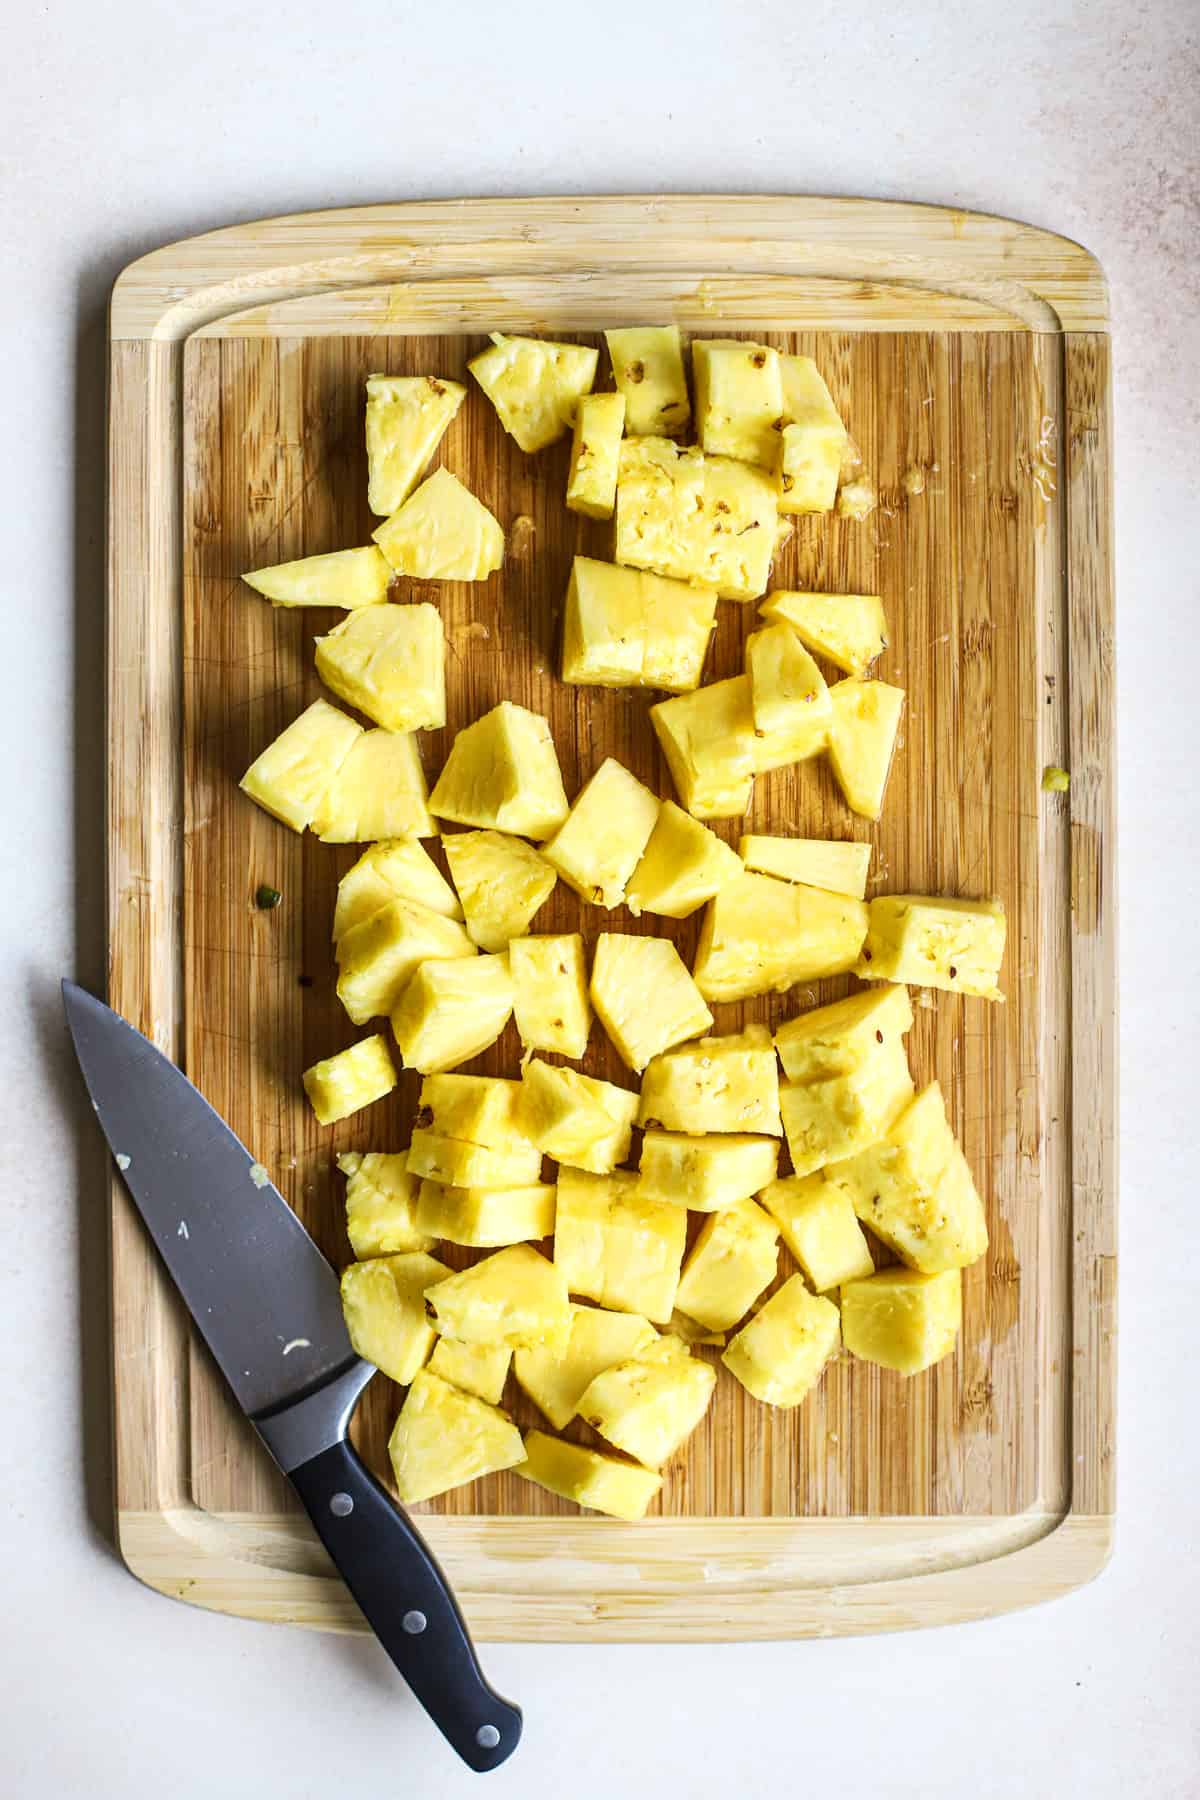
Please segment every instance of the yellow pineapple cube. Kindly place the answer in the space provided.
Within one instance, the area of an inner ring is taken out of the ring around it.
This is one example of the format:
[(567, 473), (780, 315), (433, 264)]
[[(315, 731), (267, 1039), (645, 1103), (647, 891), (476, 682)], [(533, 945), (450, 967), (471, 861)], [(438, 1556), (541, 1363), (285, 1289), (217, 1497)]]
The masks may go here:
[(774, 623), (751, 634), (746, 643), (746, 665), (751, 687), (751, 705), (756, 735), (763, 737), (784, 734), (795, 736), (806, 727), (813, 748), (805, 754), (815, 754), (825, 747), (832, 710), (828, 689), (819, 669), (794, 631), (784, 623)]
[(338, 768), (310, 824), (323, 842), (346, 843), (432, 836), (438, 831), (427, 807), (427, 790), (416, 735), (377, 728), (361, 732)]
[(778, 1068), (767, 1027), (751, 1023), (739, 1034), (703, 1038), (676, 1048), (650, 1061), (642, 1081), (638, 1122), (643, 1128), (655, 1126), (669, 1131), (701, 1135), (713, 1133), (745, 1133), (781, 1135)]
[(318, 1122), (323, 1126), (335, 1123), (385, 1096), (396, 1086), (397, 1075), (385, 1041), (381, 1035), (375, 1034), (331, 1057), (318, 1062), (302, 1074), (303, 1085)]
[(241, 790), (273, 816), (297, 832), (303, 832), (320, 810), (331, 782), (363, 733), (357, 722), (323, 700), (316, 701), (288, 726), (255, 760), (240, 781)]
[(782, 1119), (794, 1171), (798, 1175), (808, 1175), (826, 1164), (843, 1160), (879, 1141), (913, 1096), (913, 1086), (902, 1042), (892, 1040), (876, 1050), (853, 1072), (823, 1080), (781, 1084), (780, 1100)]
[(402, 1386), (410, 1383), (425, 1362), (433, 1346), (435, 1334), (427, 1319), (425, 1292), (451, 1272), (432, 1256), (420, 1252), (380, 1257), (349, 1265), (341, 1277), (341, 1299), (348, 1334), (355, 1352)]
[(372, 607), (353, 612), (327, 636), (316, 639), (316, 669), (322, 680), (338, 697), (393, 733), (442, 727), (445, 723), (444, 639), (441, 617), (434, 605), (422, 603)]
[[(698, 1345), (720, 1348), (724, 1348), (726, 1340), (726, 1332), (709, 1329), (677, 1308), (673, 1311), (669, 1324), (669, 1332), (691, 1347)], [(714, 1219), (720, 1215), (711, 1215)]]
[(712, 1331), (723, 1332), (739, 1322), (777, 1274), (779, 1225), (751, 1199), (744, 1199), (708, 1217), (685, 1264), (677, 1294), (677, 1304), (682, 1311)]
[(739, 1332), (722, 1355), (722, 1361), (752, 1396), (771, 1406), (790, 1407), (798, 1405), (814, 1387), (840, 1342), (839, 1309), (829, 1300), (809, 1293), (800, 1274), (789, 1278)]
[(868, 930), (857, 972), (864, 978), (939, 988), (995, 1000), (1003, 999), (997, 984), (1006, 944), (1006, 917), (1003, 903), (996, 899), (977, 901), (942, 897), (931, 898), (905, 894), (884, 896), (870, 902)]
[(667, 939), (602, 932), (596, 942), (590, 988), (592, 1006), (625, 1064), (639, 1073), (652, 1058), (676, 1044), (701, 1034), (713, 1024), (712, 1015), (673, 943)]
[(569, 811), (553, 741), (545, 718), (511, 702), (503, 702), (469, 726), (459, 731), (430, 799), (431, 810), (439, 816), (460, 824), (494, 829), (540, 841), (550, 837), (565, 820)]
[(871, 847), (868, 843), (747, 834), (740, 839), (737, 852), (747, 870), (861, 899), (865, 894)]
[(441, 1135), (498, 1149), (507, 1148), (520, 1139), (529, 1147), (529, 1140), (524, 1138), (518, 1124), (522, 1089), (520, 1080), (488, 1076), (435, 1073), (424, 1076), (421, 1086), (419, 1100), (421, 1123)]
[(394, 513), (406, 500), (426, 470), (438, 446), (466, 396), (466, 388), (457, 382), (433, 376), (392, 376), (377, 373), (366, 378), (365, 436), (368, 466), (368, 507), (373, 514), (384, 516)]
[(779, 1027), (773, 1040), (788, 1079), (794, 1082), (818, 1081), (854, 1073), (884, 1045), (898, 1044), (913, 1025), (913, 1014), (907, 990), (901, 987), (868, 989), (828, 1005), (806, 1011)]
[(701, 450), (692, 447), (682, 449), (663, 435), (626, 438), (620, 448), (614, 534), (614, 561), (684, 582), (698, 579), (697, 556), (699, 540), (696, 521), (703, 518), (705, 467)]
[(554, 1258), (564, 1275), (569, 1290), (608, 1309), (639, 1314), (656, 1325), (668, 1322), (673, 1311), (687, 1235), (687, 1214), (685, 1208), (641, 1198), (637, 1193), (638, 1176), (620, 1170), (602, 1177), (562, 1167), (559, 1172)]
[(403, 1505), (413, 1505), (491, 1473), (516, 1466), (525, 1458), (520, 1432), (501, 1410), (424, 1368), (414, 1379), (392, 1432), (388, 1447), (399, 1499)]
[(747, 811), (752, 793), (756, 751), (749, 679), (743, 676), (709, 684), (650, 707), (650, 718), (665, 757), (680, 800), (688, 812), (701, 819), (737, 816)]
[(427, 1251), (433, 1247), (433, 1238), (418, 1227), (416, 1218), (419, 1183), (407, 1171), (406, 1154), (368, 1153), (342, 1153), (337, 1156), (338, 1169), (347, 1177), (346, 1198), (347, 1234), (356, 1259), (363, 1260), (409, 1251)]
[(554, 1233), (555, 1186), (540, 1183), (516, 1188), (495, 1189), (446, 1187), (428, 1180), (421, 1183), (417, 1219), (422, 1229), (435, 1238), (470, 1247), (495, 1248), (543, 1239)]
[(579, 1059), (585, 1054), (592, 1022), (582, 937), (578, 933), (514, 938), (508, 945), (509, 968), (514, 990), (514, 1017), (522, 1043), (526, 1048), (548, 1051)]
[(957, 1268), (927, 1275), (903, 1268), (889, 1268), (867, 1279), (851, 1281), (841, 1288), (842, 1326), (846, 1348), (855, 1356), (907, 1376), (920, 1372), (953, 1352), (961, 1322), (961, 1273)]
[(692, 341), (692, 355), (697, 431), (704, 454), (729, 457), (774, 470), (778, 459), (784, 400), (779, 354), (773, 349), (750, 341), (714, 339)]
[[(775, 1179), (780, 1145), (774, 1137), (731, 1133), (700, 1137), (647, 1128), (643, 1139), (637, 1191), (640, 1197), (669, 1203), (698, 1212), (715, 1212), (752, 1196)], [(682, 1310), (689, 1310), (681, 1300)]]
[(787, 1246), (817, 1293), (826, 1293), (848, 1282), (872, 1275), (875, 1270), (870, 1248), (846, 1193), (819, 1175), (792, 1176), (773, 1183), (761, 1192), (758, 1200), (779, 1226)]
[(501, 954), (447, 960), (429, 959), (422, 963), (407, 983), (391, 1013), (392, 1031), (406, 1067), (426, 1074), (454, 1068), (488, 1048), (499, 1037), (512, 1013), (513, 993), (506, 957)]
[(523, 1131), (542, 1151), (560, 1163), (599, 1173), (609, 1173), (628, 1153), (639, 1101), (637, 1095), (581, 1072), (551, 1065), (534, 1058), (523, 1069), (520, 1119)]
[(422, 1180), (457, 1189), (512, 1189), (540, 1185), (542, 1152), (522, 1137), (502, 1147), (478, 1145), (419, 1126), (413, 1130), (407, 1158), (409, 1173)]
[(364, 922), (396, 899), (406, 899), (447, 918), (460, 922), (463, 914), (456, 894), (418, 840), (385, 840), (372, 844), (339, 882), (333, 927), (335, 944), (353, 927)]
[(371, 534), (396, 574), (427, 580), (480, 581), (502, 566), (504, 555), (504, 532), (490, 510), (444, 467), (433, 473)]
[(580, 1398), (597, 1374), (632, 1355), (656, 1339), (657, 1333), (645, 1318), (635, 1313), (614, 1312), (572, 1304), (569, 1332), (564, 1346), (522, 1348), (515, 1352), (513, 1371), (520, 1386), (556, 1429), (563, 1429), (576, 1414)]
[(566, 496), (567, 509), (594, 518), (610, 518), (614, 511), (620, 450), (625, 418), (625, 401), (621, 393), (587, 394), (579, 401), (576, 409)]
[(566, 1283), (561, 1269), (525, 1242), (501, 1249), (465, 1270), (429, 1286), (425, 1294), (441, 1335), (460, 1342), (512, 1347), (565, 1342), (571, 1324)]
[(682, 583), (647, 571), (634, 571), (640, 575), (643, 616), (644, 646), (640, 685), (672, 693), (690, 691), (698, 686), (709, 641), (715, 627), (717, 595), (713, 588), (697, 582)]
[(699, 1424), (709, 1406), (717, 1382), (714, 1369), (692, 1356), (680, 1339), (668, 1335), (596, 1376), (580, 1399), (578, 1414), (608, 1441), (647, 1467), (658, 1468), (676, 1451)]
[(593, 387), (599, 352), (594, 348), (492, 332), (492, 346), (468, 362), (469, 369), (492, 402), (503, 426), (524, 452), (534, 453), (557, 440), (572, 424), (579, 400)]
[(338, 968), (337, 995), (353, 1023), (361, 1024), (375, 1016), (391, 1012), (419, 965), (427, 958), (475, 958), (476, 950), (462, 925), (415, 902), (396, 898), (343, 933), (335, 945)]
[(492, 1405), (498, 1405), (502, 1396), (513, 1354), (510, 1347), (462, 1343), (443, 1337), (437, 1340), (427, 1366), (431, 1373), (464, 1392)]
[(654, 436), (677, 439), (685, 435), (691, 416), (679, 328), (672, 326), (613, 329), (605, 332), (616, 387), (626, 400), (625, 428), (631, 437)]
[(883, 607), (878, 595), (840, 595), (780, 590), (771, 594), (760, 609), (765, 618), (788, 623), (810, 651), (823, 656), (851, 676), (862, 677), (887, 644), (887, 628)]
[(277, 607), (340, 607), (350, 609), (379, 605), (387, 600), (392, 570), (377, 546), (371, 546), (322, 554), (244, 573), (242, 579)]
[(534, 1429), (525, 1436), (525, 1459), (514, 1472), (550, 1492), (579, 1505), (626, 1521), (640, 1520), (663, 1484), (661, 1476), (640, 1466), (573, 1443), (558, 1440)]
[(829, 689), (832, 711), (829, 739), (830, 759), (834, 774), (849, 807), (861, 816), (879, 819), (904, 705), (904, 690), (879, 682), (846, 678)]
[(627, 888), (624, 900), (635, 917), (645, 912), (672, 918), (688, 917), (743, 870), (738, 856), (711, 830), (671, 800), (661, 802), (655, 824)]
[(618, 564), (577, 556), (573, 561), (564, 621), (562, 673), (563, 681), (577, 685), (653, 687), (673, 692), (696, 688), (714, 624), (717, 595), (711, 589)]
[(658, 798), (617, 761), (607, 757), (578, 794), (562, 827), (544, 846), (544, 856), (583, 899), (610, 911), (623, 903), (627, 884), (641, 857), (660, 810)]
[(703, 923), (693, 973), (701, 993), (710, 1001), (733, 1001), (773, 991), (782, 992), (796, 984), (848, 971), (855, 965), (866, 934), (867, 908), (861, 901), (749, 872), (726, 884), (709, 903)]
[(532, 918), (546, 901), (556, 884), (557, 874), (541, 854), (520, 838), (490, 830), (477, 830), (445, 835), (442, 845), (463, 907), (468, 934), (480, 948), (491, 953), (505, 950), (511, 938), (524, 934)]
[(721, 598), (745, 602), (755, 600), (766, 591), (779, 534), (775, 478), (746, 463), (720, 457), (705, 457), (703, 467), (702, 510), (691, 522), (692, 551), (690, 574), (696, 580), (715, 589)]
[(778, 466), (780, 489), (779, 510), (789, 513), (829, 512), (835, 504), (842, 460), (847, 448), (848, 434), (825, 383), (811, 357), (794, 355), (780, 357), (784, 423), (778, 446)]

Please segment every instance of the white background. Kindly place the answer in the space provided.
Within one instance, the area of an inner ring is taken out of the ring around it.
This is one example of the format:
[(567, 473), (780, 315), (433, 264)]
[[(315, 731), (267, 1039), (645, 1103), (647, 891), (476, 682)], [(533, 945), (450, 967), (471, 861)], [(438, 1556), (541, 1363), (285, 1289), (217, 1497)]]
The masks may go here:
[(1096, 1585), (1056, 1605), (988, 1624), (891, 1639), (727, 1648), (495, 1648), (486, 1659), (497, 1683), (526, 1705), (526, 1745), (485, 1790), (496, 1796), (771, 1793), (905, 1796), (1194, 1795), (1200, 1791), (1194, 1253), (1197, 1089), (1195, 639), (1198, 615), (1198, 14), (1189, 0), (858, 4), (612, 0), (606, 5), (338, 3), (23, 4), (7, 10), (0, 70), (4, 268), (0, 378), (6, 469), (0, 571), (5, 686), (0, 714), (4, 879), (0, 883), (4, 1241), (0, 1310), (5, 1428), (0, 1437), (0, 1519), (8, 1672), (0, 1687), (0, 1789), (6, 1796), (140, 1800), (411, 1792), (436, 1800), (473, 1787), (399, 1689), (375, 1646), (211, 1617), (141, 1590), (105, 1548), (104, 1273), (98, 1142), (82, 1124), (57, 1007), (59, 975), (102, 981), (100, 781), (104, 310), (107, 289), (125, 262), (165, 240), (274, 212), (387, 199), (487, 194), (701, 190), (854, 193), (936, 201), (1020, 217), (1079, 239), (1102, 259), (1113, 289), (1116, 358), (1123, 962), (1121, 1524), (1116, 1562)]

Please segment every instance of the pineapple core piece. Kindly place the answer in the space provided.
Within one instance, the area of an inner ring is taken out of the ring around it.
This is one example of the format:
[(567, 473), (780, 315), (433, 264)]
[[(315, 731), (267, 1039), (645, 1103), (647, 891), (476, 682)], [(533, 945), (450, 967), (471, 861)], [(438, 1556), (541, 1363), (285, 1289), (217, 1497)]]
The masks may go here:
[(658, 1325), (669, 1322), (673, 1310), (687, 1234), (686, 1209), (638, 1197), (636, 1174), (620, 1171), (601, 1177), (564, 1167), (559, 1173), (554, 1256), (570, 1291), (609, 1309), (638, 1314)]
[(653, 829), (659, 810), (658, 798), (611, 756), (602, 763), (573, 802), (567, 820), (543, 849), (546, 858), (575, 892), (591, 903), (612, 910), (624, 902), (626, 888)]
[(278, 820), (302, 833), (320, 811), (330, 784), (363, 732), (354, 720), (323, 700), (316, 700), (257, 757), (239, 783), (243, 792)]
[(480, 581), (502, 566), (504, 555), (504, 532), (494, 515), (449, 471), (440, 467), (371, 534), (396, 574), (427, 580)]
[(438, 1073), (426, 1076), (421, 1084), (419, 1104), (423, 1119), (435, 1133), (496, 1149), (511, 1147), (517, 1139), (531, 1147), (520, 1131), (518, 1120), (521, 1096), (520, 1080), (486, 1076)]
[(468, 934), (481, 949), (491, 952), (504, 950), (512, 937), (524, 935), (533, 916), (550, 896), (557, 879), (555, 871), (539, 853), (522, 839), (488, 829), (446, 835), (442, 844), (464, 912)]
[(347, 1233), (355, 1257), (361, 1260), (410, 1251), (427, 1251), (433, 1247), (433, 1238), (418, 1227), (416, 1217), (419, 1183), (407, 1171), (406, 1154), (370, 1153), (342, 1153), (337, 1156), (338, 1169), (347, 1177), (346, 1198)]
[(573, 562), (564, 622), (562, 679), (575, 685), (638, 686), (681, 692), (697, 687), (714, 622), (717, 597), (713, 589), (578, 555)]
[(790, 626), (777, 622), (752, 633), (746, 644), (746, 667), (751, 687), (751, 704), (756, 736), (804, 733), (805, 726), (812, 745), (807, 754), (815, 754), (825, 747), (832, 710), (828, 688), (815, 662)]
[(846, 972), (854, 967), (866, 935), (868, 909), (861, 901), (755, 874), (745, 874), (725, 885), (707, 905), (693, 973), (700, 991), (709, 1001), (733, 1001), (773, 991), (782, 992), (800, 982)]
[(377, 1033), (331, 1057), (318, 1062), (302, 1074), (303, 1085), (318, 1122), (323, 1126), (332, 1124), (373, 1103), (387, 1094), (396, 1086), (397, 1075), (384, 1038)]
[(826, 1164), (848, 1158), (878, 1141), (912, 1098), (913, 1086), (902, 1042), (893, 1040), (876, 1049), (853, 1073), (799, 1084), (783, 1083), (780, 1096), (782, 1120), (795, 1175), (808, 1175)]
[(717, 1377), (711, 1366), (692, 1357), (680, 1339), (667, 1335), (595, 1377), (579, 1401), (579, 1415), (611, 1443), (648, 1467), (659, 1468), (698, 1426), (711, 1401)]
[(401, 993), (391, 1015), (392, 1030), (406, 1067), (426, 1074), (454, 1068), (488, 1048), (500, 1036), (511, 1014), (514, 996), (505, 955), (482, 955), (450, 960), (429, 959), (421, 963)]
[(572, 1304), (569, 1333), (565, 1347), (522, 1348), (515, 1353), (513, 1371), (520, 1386), (556, 1429), (563, 1429), (575, 1415), (580, 1399), (595, 1376), (652, 1343), (658, 1335), (646, 1319), (637, 1314), (614, 1312)]
[(488, 1474), (515, 1466), (525, 1458), (520, 1432), (502, 1411), (424, 1368), (414, 1379), (389, 1440), (389, 1449), (399, 1500), (407, 1506), (423, 1501)]
[(473, 1144), (418, 1126), (413, 1132), (408, 1154), (408, 1166), (410, 1174), (446, 1187), (502, 1189), (522, 1188), (540, 1184), (542, 1152), (522, 1137), (502, 1148)]
[(784, 400), (779, 354), (774, 349), (749, 341), (717, 339), (692, 341), (692, 362), (696, 403), (697, 431), (704, 454), (724, 456), (774, 470), (778, 461)]
[(241, 579), (278, 607), (318, 606), (351, 609), (377, 605), (387, 600), (392, 570), (377, 546), (371, 546), (322, 554), (245, 573)]
[(562, 1164), (607, 1174), (628, 1154), (638, 1103), (638, 1095), (596, 1078), (533, 1058), (523, 1069), (520, 1117), (522, 1130), (542, 1151)]
[(426, 470), (433, 455), (466, 396), (466, 388), (455, 381), (431, 376), (401, 377), (378, 374), (366, 378), (365, 432), (368, 467), (368, 508), (378, 516), (392, 515), (407, 499)]
[(781, 512), (794, 513), (829, 512), (835, 504), (842, 460), (848, 445), (848, 434), (825, 383), (811, 357), (790, 354), (780, 358), (784, 418), (781, 438), (777, 441)]
[(642, 1197), (669, 1203), (698, 1212), (715, 1212), (752, 1196), (775, 1179), (780, 1146), (775, 1138), (723, 1133), (704, 1138), (647, 1128), (643, 1140), (637, 1193)]
[(825, 1366), (838, 1347), (840, 1335), (838, 1308), (829, 1300), (809, 1293), (800, 1274), (790, 1277), (738, 1333), (723, 1354), (722, 1361), (752, 1396), (767, 1404), (784, 1408), (798, 1405), (815, 1386)]
[(438, 1338), (428, 1364), (429, 1371), (464, 1392), (492, 1405), (499, 1404), (508, 1375), (513, 1353), (509, 1347), (459, 1343), (447, 1338)]
[(336, 994), (353, 1022), (360, 1025), (375, 1016), (390, 1013), (420, 963), (427, 958), (473, 958), (477, 953), (462, 925), (415, 902), (397, 898), (342, 934), (335, 947), (339, 970)]
[(738, 854), (747, 870), (861, 899), (865, 896), (871, 846), (867, 843), (748, 834), (739, 840)]
[(829, 735), (829, 754), (834, 774), (849, 807), (859, 815), (876, 821), (880, 816), (904, 703), (904, 690), (879, 682), (847, 678), (829, 689), (832, 711)]
[(752, 1200), (746, 1198), (708, 1218), (684, 1267), (677, 1295), (678, 1308), (711, 1331), (723, 1332), (740, 1322), (777, 1273), (779, 1225)]
[(578, 933), (514, 938), (507, 948), (514, 993), (514, 1017), (522, 1043), (527, 1049), (550, 1051), (578, 1059), (585, 1055), (592, 1021), (582, 937)]
[(594, 518), (610, 518), (614, 511), (620, 447), (625, 420), (625, 400), (621, 394), (587, 394), (577, 403), (566, 494), (567, 509)]
[(526, 1243), (503, 1248), (467, 1269), (429, 1286), (426, 1295), (440, 1334), (460, 1342), (516, 1347), (539, 1344), (563, 1344), (570, 1328), (570, 1315), (566, 1284), (561, 1269)]
[(778, 1180), (762, 1191), (758, 1200), (780, 1227), (785, 1243), (817, 1293), (826, 1293), (846, 1282), (873, 1275), (874, 1267), (870, 1249), (847, 1195), (819, 1174)]
[(1006, 943), (1006, 917), (1002, 901), (923, 897), (912, 895), (889, 895), (870, 902), (867, 937), (856, 972), (864, 978), (939, 988), (995, 1000), (1002, 999), (997, 983)]
[(652, 436), (677, 439), (685, 435), (691, 416), (679, 328), (672, 326), (613, 329), (605, 333), (616, 386), (626, 401), (625, 429), (631, 437)]
[(495, 829), (541, 841), (551, 836), (564, 821), (569, 811), (553, 741), (545, 718), (507, 700), (456, 734), (448, 759), (430, 797), (430, 809), (440, 817), (462, 824)]
[(702, 819), (738, 816), (748, 810), (753, 787), (756, 747), (749, 678), (742, 676), (710, 684), (651, 706), (650, 717), (682, 805), (694, 816)]
[(316, 639), (316, 669), (322, 680), (340, 698), (388, 730), (396, 732), (441, 728), (445, 723), (444, 638), (441, 618), (435, 606), (424, 603), (370, 607), (351, 614), (327, 636)]
[(670, 1131), (702, 1135), (708, 1133), (753, 1133), (781, 1135), (778, 1070), (768, 1028), (751, 1023), (741, 1034), (703, 1038), (656, 1057), (647, 1067), (642, 1081), (638, 1122), (643, 1128), (654, 1126)]
[(653, 1471), (585, 1447), (557, 1439), (534, 1429), (525, 1436), (525, 1459), (514, 1472), (554, 1494), (585, 1507), (629, 1522), (641, 1519), (662, 1485), (662, 1478)]
[(654, 1056), (691, 1037), (699, 1036), (713, 1024), (712, 1015), (671, 940), (604, 932), (597, 938), (589, 993), (596, 1012), (623, 1061), (634, 1071), (639, 1073)]
[(397, 898), (407, 899), (449, 919), (461, 921), (462, 911), (456, 895), (421, 844), (415, 840), (384, 840), (371, 845), (339, 881), (333, 927), (335, 944), (351, 928), (365, 921)]
[(325, 842), (342, 843), (436, 836), (437, 829), (427, 807), (427, 790), (416, 735), (379, 728), (361, 732), (336, 772), (311, 823), (313, 831)]
[(341, 1277), (341, 1300), (347, 1328), (354, 1351), (401, 1385), (408, 1385), (423, 1366), (433, 1346), (435, 1334), (427, 1318), (424, 1292), (451, 1272), (433, 1257), (419, 1252), (381, 1257), (349, 1265)]
[(526, 453), (534, 453), (557, 440), (571, 426), (579, 401), (593, 386), (599, 352), (593, 348), (492, 332), (492, 346), (468, 362), (469, 369), (491, 401), (504, 428)]
[(548, 1183), (508, 1189), (459, 1188), (422, 1181), (417, 1216), (421, 1228), (435, 1238), (470, 1247), (496, 1248), (550, 1237), (554, 1229), (555, 1187)]
[(835, 595), (779, 590), (771, 594), (760, 609), (764, 618), (788, 623), (810, 651), (823, 656), (851, 676), (862, 677), (887, 644), (887, 626), (881, 601), (878, 596)]
[(855, 1072), (884, 1045), (898, 1044), (913, 1025), (913, 1014), (907, 990), (899, 986), (866, 990), (820, 1008), (809, 1009), (778, 1028), (774, 1042), (788, 1079), (794, 1082), (821, 1081)]
[(903, 1268), (890, 1268), (868, 1278), (849, 1281), (841, 1291), (842, 1325), (846, 1347), (853, 1355), (907, 1376), (920, 1372), (953, 1352), (961, 1321), (961, 1272), (954, 1268), (935, 1274), (923, 1274)]
[(727, 882), (741, 873), (743, 867), (737, 855), (714, 832), (670, 800), (660, 803), (655, 824), (627, 888), (624, 900), (635, 917), (645, 912), (673, 918), (689, 917)]

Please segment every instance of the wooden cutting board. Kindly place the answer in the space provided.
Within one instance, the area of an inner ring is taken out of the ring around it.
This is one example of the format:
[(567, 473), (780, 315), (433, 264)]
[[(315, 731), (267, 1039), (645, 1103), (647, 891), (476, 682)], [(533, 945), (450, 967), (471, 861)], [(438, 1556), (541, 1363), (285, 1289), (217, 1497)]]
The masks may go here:
[[(301, 1069), (359, 1036), (335, 1003), (330, 933), (335, 883), (354, 855), (294, 836), (245, 801), (235, 783), (256, 752), (318, 692), (310, 641), (340, 614), (275, 612), (238, 582), (243, 569), (368, 541), (361, 384), (375, 369), (459, 376), (490, 328), (596, 337), (606, 325), (675, 320), (692, 335), (748, 333), (818, 357), (881, 497), (870, 520), (802, 519), (776, 563), (775, 585), (882, 594), (892, 630), (878, 673), (908, 690), (907, 718), (880, 826), (848, 813), (823, 763), (760, 778), (746, 829), (869, 839), (874, 848), (870, 889), (1001, 895), (1010, 917), (1004, 1007), (939, 994), (919, 1009), (909, 1048), (918, 1081), (937, 1075), (988, 1206), (991, 1251), (967, 1276), (960, 1352), (911, 1382), (845, 1358), (796, 1412), (760, 1408), (726, 1375), (707, 1420), (669, 1471), (659, 1506), (638, 1526), (589, 1517), (506, 1474), (417, 1510), (483, 1638), (725, 1638), (832, 1634), (978, 1616), (1062, 1592), (1097, 1572), (1111, 1542), (1115, 1276), (1112, 682), (1108, 335), (1103, 277), (1070, 242), (1002, 220), (870, 201), (692, 198), (432, 204), (313, 215), (234, 228), (159, 251), (124, 272), (113, 295), (110, 462), (110, 999), (173, 1054), (264, 1164), (334, 1262), (347, 1261), (336, 1151), (404, 1147), (416, 1084), (330, 1131), (317, 1128), (298, 1085)], [(168, 1594), (254, 1616), (357, 1629), (362, 1621), (190, 1329), (119, 1186), (113, 1191), (118, 1532), (130, 1568)], [(448, 639), (449, 728), (423, 739), (431, 779), (456, 728), (507, 697), (548, 715), (571, 794), (607, 754), (669, 793), (641, 693), (569, 689), (556, 677), (561, 607), (573, 554), (608, 554), (608, 529), (564, 510), (565, 446), (523, 457), (474, 386), (440, 453), (509, 530), (506, 568), (485, 584), (413, 586), (441, 607)], [(585, 909), (561, 884), (534, 928), (656, 931), (668, 923)], [(717, 1011), (717, 1030), (780, 1019), (849, 988), (845, 980)], [(357, 1441), (381, 1475), (399, 1393), (379, 1376), (359, 1409)], [(756, 610), (723, 602), (705, 679), (736, 673)], [(520, 1049), (512, 1029), (473, 1069), (515, 1074)], [(585, 1067), (626, 1079), (598, 1026)], [(1047, 763), (1072, 770), (1068, 796), (1040, 792)], [(263, 880), (285, 896), (272, 913), (252, 901)], [(690, 958), (698, 919), (671, 932)]]

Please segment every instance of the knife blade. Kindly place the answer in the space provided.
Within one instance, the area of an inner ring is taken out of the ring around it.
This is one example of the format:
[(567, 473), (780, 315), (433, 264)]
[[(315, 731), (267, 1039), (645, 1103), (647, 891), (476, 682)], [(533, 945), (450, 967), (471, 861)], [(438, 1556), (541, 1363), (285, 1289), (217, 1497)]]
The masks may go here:
[(260, 1165), (177, 1066), (119, 1015), (74, 983), (62, 983), (68, 1025), (93, 1106), (122, 1178), (199, 1330), (243, 1410), (299, 1493), (322, 1540), (372, 1628), (424, 1708), (466, 1764), (480, 1773), (500, 1766), (518, 1745), (522, 1713), (488, 1687), (446, 1578), (407, 1516), (370, 1474), (347, 1441), (349, 1419), (375, 1368), (355, 1354), (343, 1320), (337, 1276)]

